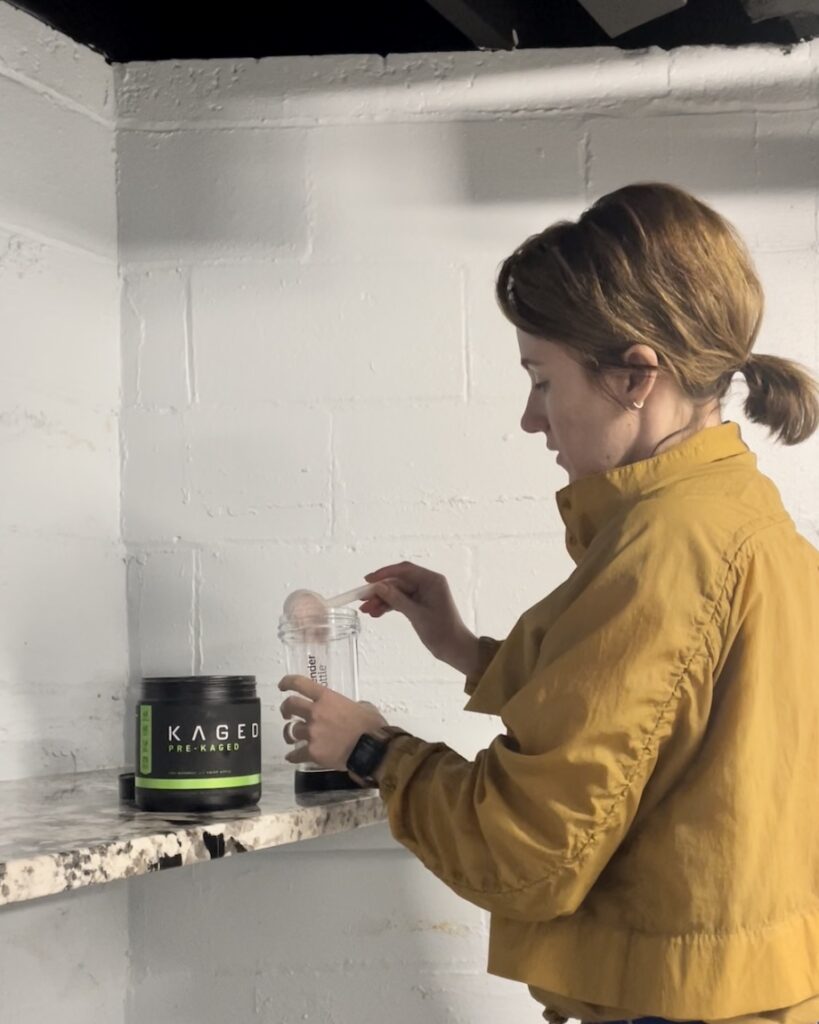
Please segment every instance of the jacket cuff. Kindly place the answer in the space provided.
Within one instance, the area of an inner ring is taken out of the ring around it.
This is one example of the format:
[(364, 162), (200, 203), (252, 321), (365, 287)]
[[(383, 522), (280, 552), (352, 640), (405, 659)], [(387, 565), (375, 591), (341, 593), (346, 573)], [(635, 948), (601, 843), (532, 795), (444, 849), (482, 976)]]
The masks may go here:
[(468, 696), (472, 695), (485, 672), (503, 642), (487, 636), (479, 636), (478, 641), (479, 661), (477, 669), (466, 677), (464, 689)]
[(386, 803), (395, 792), (397, 785), (401, 762), (407, 757), (412, 755), (421, 747), (425, 745), (425, 741), (408, 733), (396, 736), (390, 741), (385, 754), (378, 769), (378, 782), (380, 794)]

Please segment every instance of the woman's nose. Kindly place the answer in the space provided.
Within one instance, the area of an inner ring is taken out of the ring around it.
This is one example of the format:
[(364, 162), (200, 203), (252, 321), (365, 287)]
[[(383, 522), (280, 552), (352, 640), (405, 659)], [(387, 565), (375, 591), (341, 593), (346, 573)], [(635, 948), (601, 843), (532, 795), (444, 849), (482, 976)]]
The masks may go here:
[(532, 408), (531, 401), (527, 401), (527, 403), (520, 421), (521, 428), (524, 432), (531, 433), (542, 432), (546, 430), (548, 425), (545, 418), (541, 412), (535, 412)]

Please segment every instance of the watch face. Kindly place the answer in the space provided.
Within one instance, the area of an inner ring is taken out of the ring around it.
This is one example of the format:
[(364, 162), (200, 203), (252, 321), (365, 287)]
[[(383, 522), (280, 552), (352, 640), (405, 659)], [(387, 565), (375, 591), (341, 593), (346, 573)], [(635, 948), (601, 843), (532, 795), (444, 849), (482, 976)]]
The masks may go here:
[(365, 733), (360, 737), (347, 762), (347, 767), (356, 774), (364, 778), (368, 778), (380, 762), (383, 752), (384, 744)]

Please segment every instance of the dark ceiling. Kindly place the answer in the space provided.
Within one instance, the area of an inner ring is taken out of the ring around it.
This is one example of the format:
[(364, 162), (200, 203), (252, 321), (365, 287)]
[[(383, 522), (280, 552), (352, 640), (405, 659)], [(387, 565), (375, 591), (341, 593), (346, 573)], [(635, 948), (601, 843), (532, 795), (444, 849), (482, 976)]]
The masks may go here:
[[(257, 0), (213, 5), (163, 0), (12, 0), (12, 5), (30, 13), (74, 39), (102, 53), (110, 62), (149, 61), (169, 59), (335, 54), (376, 54), (473, 50), (485, 45), (501, 48), (514, 27), (519, 48), (613, 46), (628, 49), (656, 46), (666, 49), (689, 44), (741, 45), (755, 42), (794, 43), (799, 37), (791, 23), (782, 17), (751, 23), (740, 0), (688, 0), (686, 6), (611, 39), (577, 0), (364, 0), (341, 4), (330, 1), (325, 5), (261, 3)], [(492, 27), (487, 35), (465, 26), (464, 10), (480, 19), (485, 15)]]

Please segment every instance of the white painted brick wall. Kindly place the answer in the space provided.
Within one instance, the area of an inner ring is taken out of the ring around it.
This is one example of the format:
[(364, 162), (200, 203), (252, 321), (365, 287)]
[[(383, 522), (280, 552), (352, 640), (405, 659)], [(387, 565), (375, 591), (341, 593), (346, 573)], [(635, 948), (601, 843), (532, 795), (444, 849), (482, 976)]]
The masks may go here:
[[(120, 403), (119, 290), (116, 258), (113, 74), (104, 61), (6, 4), (0, 3), (0, 470), (0, 779), (119, 764), (122, 757), (122, 706), (128, 670), (124, 570), (120, 522), (118, 416)], [(113, 886), (78, 897), (71, 895), (0, 911), (0, 1017), (28, 1024), (59, 1018), (63, 1024), (124, 1023), (123, 992), (127, 985), (128, 953), (127, 889)]]
[[(552, 494), (564, 481), (541, 442), (518, 429), (526, 388), (512, 331), (497, 311), (491, 286), (498, 263), (523, 238), (627, 181), (661, 178), (689, 188), (732, 218), (753, 247), (769, 300), (759, 348), (817, 365), (816, 128), (817, 43), (785, 52), (774, 47), (635, 52), (603, 51), (162, 63), (118, 69), (121, 252), (130, 307), (125, 324), (124, 519), (130, 562), (132, 664), (136, 671), (256, 672), (262, 683), (268, 757), (283, 752), (273, 684), (284, 670), (275, 627), (283, 597), (298, 585), (333, 592), (356, 584), (367, 570), (406, 557), (446, 572), (469, 624), (478, 631), (504, 635), (522, 610), (556, 586), (570, 570)], [(484, 977), (486, 921), (374, 828), (351, 850), (305, 847), (139, 886), (135, 938), (137, 985), (131, 1006), (143, 1017), (163, 1005), (229, 1009), (234, 1019), (450, 1021), (502, 1024), (539, 1018), (523, 987)], [(393, 720), (430, 739), (445, 739), (469, 757), (492, 738), (496, 722), (464, 714), (460, 677), (425, 654), (405, 622), (391, 616), (362, 624), (361, 696), (380, 702)], [(745, 428), (807, 533), (816, 536), (816, 441), (787, 452)], [(228, 913), (253, 938), (234, 956), (211, 928)], [(182, 964), (165, 964), (183, 945)]]
[(0, 451), (4, 483), (0, 514), (0, 691), (4, 696), (0, 730), (0, 778), (115, 764), (121, 759), (123, 683), (127, 675), (127, 645), (120, 518), (118, 418), (120, 402), (119, 291), (116, 258), (114, 143), (111, 69), (100, 59), (5, 4), (0, 5), (0, 276), (0, 333), (4, 354), (0, 396)]
[[(760, 347), (817, 366), (816, 123), (819, 46), (628, 52), (606, 50), (161, 63), (116, 69), (116, 113), (110, 68), (31, 19), (0, 4), (0, 141), (16, 158), (0, 160), (0, 298), (6, 374), (0, 389), (0, 448), (11, 487), (0, 511), (0, 617), (10, 639), (0, 663), (3, 740), (0, 775), (119, 761), (125, 651), (132, 674), (253, 671), (261, 678), (267, 758), (282, 754), (275, 682), (284, 670), (275, 626), (283, 597), (298, 585), (336, 592), (387, 560), (410, 558), (446, 572), (467, 621), (475, 630), (503, 635), (522, 610), (558, 584), (570, 568), (551, 494), (564, 482), (540, 442), (518, 430), (526, 390), (512, 331), (496, 309), (491, 286), (498, 262), (524, 237), (627, 181), (658, 177), (689, 187), (733, 219), (753, 247), (769, 300)], [(454, 896), (378, 829), (49, 901), (0, 916), (0, 941), (18, 952), (0, 963), (0, 988), (23, 1024), (61, 1012), (64, 1020), (290, 1021), (417, 1020), (504, 1024), (539, 1018), (523, 987), (484, 975), (487, 916)], [(470, 755), (491, 739), (496, 722), (464, 714), (460, 677), (422, 651), (405, 621), (363, 622), (360, 696), (379, 701), (393, 720)], [(804, 530), (817, 540), (816, 441), (792, 450), (774, 448), (758, 428), (745, 429)], [(121, 409), (122, 505), (118, 505), (117, 419)], [(127, 635), (120, 544), (127, 544)], [(113, 260), (119, 252), (123, 282), (120, 303)], [(119, 192), (114, 196), (114, 124)]]
[(111, 174), (114, 159), (112, 123), (95, 112), (65, 102), (16, 75), (4, 74), (0, 100), (0, 144), (4, 153), (15, 156), (0, 163), (0, 222), (9, 227), (22, 229), (27, 235), (78, 246), (111, 259), (116, 258), (115, 196)]
[[(127, 238), (129, 258), (147, 260), (208, 258), (217, 254), (254, 252), (262, 257), (297, 256), (304, 251), (307, 235), (303, 214), (306, 198), (303, 132), (246, 131), (237, 135), (228, 129), (208, 132), (138, 133), (120, 131), (117, 145), (119, 160), (119, 218), (122, 237)], [(247, 195), (263, 196), (265, 201), (249, 204), (244, 200)], [(203, 208), (209, 211), (207, 219), (202, 217)]]
[(37, 1024), (57, 1020), (62, 1024), (125, 1024), (124, 994), (128, 984), (129, 961), (127, 884), (115, 884), (97, 889), (87, 889), (81, 895), (71, 894), (3, 908), (0, 918), (0, 984), (3, 1018), (21, 1024)]
[[(368, 259), (366, 252), (350, 251), (342, 262), (278, 263), (210, 267), (194, 270), (191, 283), (191, 316), (197, 398), (205, 405), (244, 405), (249, 402), (306, 405), (313, 403), (372, 400), (459, 399), (464, 389), (463, 348), (458, 342), (462, 320), (460, 279), (457, 267), (434, 265), (407, 272), (405, 263)], [(454, 338), (456, 344), (442, 345), (441, 338)], [(312, 296), (309, 309), (305, 307), (305, 296)]]
[(275, 1024), (374, 1022), (389, 1020), (399, 1024), (417, 1024), (421, 1021), (473, 1022), (478, 1021), (513, 1022), (540, 1019), (530, 1000), (513, 983), (485, 977), (481, 968), (487, 937), (485, 915), (447, 891), (404, 850), (329, 847), (319, 841), (301, 844), (291, 853), (280, 851), (239, 858), (134, 881), (131, 886), (132, 960), (133, 986), (128, 1005), (128, 1020), (179, 1021), (186, 1024), (202, 1021), (263, 1021)]
[(495, 260), (541, 226), (570, 214), (582, 197), (583, 132), (580, 118), (538, 119), (528, 118), (451, 121), (422, 120), (328, 125), (320, 123), (309, 130), (308, 145), (315, 255), (342, 261), (377, 257), (404, 265), (438, 266), (446, 260), (458, 268), (481, 256)]

